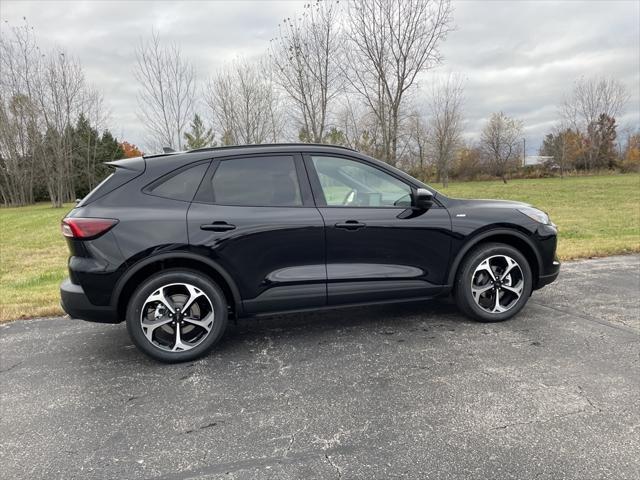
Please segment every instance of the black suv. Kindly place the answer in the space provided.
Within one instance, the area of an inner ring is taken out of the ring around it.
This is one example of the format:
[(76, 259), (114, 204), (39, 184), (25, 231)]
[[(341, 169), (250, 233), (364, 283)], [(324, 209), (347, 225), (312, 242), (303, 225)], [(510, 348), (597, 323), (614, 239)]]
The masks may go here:
[(555, 256), (557, 231), (545, 213), (526, 204), (491, 200), (467, 200), (448, 198), (401, 171), (350, 149), (325, 145), (289, 144), (215, 148), (142, 157), (111, 162), (116, 171), (81, 201), (62, 221), (62, 231), (69, 243), (69, 277), (61, 286), (62, 307), (72, 317), (92, 321), (116, 323), (125, 320), (133, 342), (148, 355), (166, 362), (190, 360), (206, 353), (222, 337), (228, 318), (389, 302), (422, 300), (452, 293), (461, 311), (480, 321), (502, 321), (522, 310), (532, 292), (555, 280), (560, 266)]

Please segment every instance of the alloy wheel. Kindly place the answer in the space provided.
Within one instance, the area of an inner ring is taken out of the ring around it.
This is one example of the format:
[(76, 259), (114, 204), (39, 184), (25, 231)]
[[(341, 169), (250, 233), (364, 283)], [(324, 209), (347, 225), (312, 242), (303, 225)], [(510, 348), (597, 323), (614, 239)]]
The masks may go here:
[(515, 306), (522, 295), (525, 286), (523, 270), (515, 260), (507, 255), (494, 255), (483, 260), (476, 268), (471, 279), (471, 293), (476, 304), (485, 311), (492, 314), (498, 314), (506, 312)]
[(148, 296), (142, 307), (140, 320), (143, 333), (148, 341), (157, 348), (171, 352), (180, 352), (190, 350), (202, 343), (211, 331), (214, 321), (214, 310), (212, 302), (202, 290), (188, 283), (173, 283), (158, 288)]

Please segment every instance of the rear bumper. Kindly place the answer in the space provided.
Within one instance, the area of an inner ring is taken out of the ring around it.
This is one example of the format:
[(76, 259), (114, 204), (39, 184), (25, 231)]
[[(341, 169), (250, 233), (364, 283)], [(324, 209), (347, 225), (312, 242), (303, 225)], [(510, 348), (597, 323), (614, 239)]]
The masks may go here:
[(75, 319), (80, 319), (93, 322), (106, 323), (120, 323), (116, 310), (110, 306), (96, 306), (90, 302), (81, 286), (72, 283), (67, 277), (60, 286), (61, 305), (64, 311), (71, 317)]
[(555, 281), (559, 275), (561, 263), (556, 260), (555, 259), (549, 273), (539, 276), (536, 288), (537, 289), (541, 288)]

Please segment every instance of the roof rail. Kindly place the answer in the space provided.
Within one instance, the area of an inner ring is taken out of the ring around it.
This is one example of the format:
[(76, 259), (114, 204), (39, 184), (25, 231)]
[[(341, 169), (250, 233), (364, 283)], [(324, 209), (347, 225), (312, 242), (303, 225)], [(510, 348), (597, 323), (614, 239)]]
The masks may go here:
[(295, 142), (293, 143), (281, 143), (259, 144), (237, 145), (232, 145), (216, 147), (208, 147), (189, 150), (183, 153), (190, 153), (225, 150), (232, 149), (254, 148), (261, 147), (281, 147), (286, 146), (291, 147), (295, 146), (300, 147), (316, 146), (337, 148), (356, 152), (356, 150), (350, 147), (340, 145), (316, 143), (307, 143)]

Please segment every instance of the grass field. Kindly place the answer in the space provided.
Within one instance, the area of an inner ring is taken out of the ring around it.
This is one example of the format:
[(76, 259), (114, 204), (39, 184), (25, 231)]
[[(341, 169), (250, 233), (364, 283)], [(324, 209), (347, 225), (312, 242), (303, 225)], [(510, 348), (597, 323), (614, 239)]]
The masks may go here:
[[(513, 199), (530, 203), (548, 212), (560, 230), (559, 256), (564, 260), (584, 257), (636, 252), (640, 252), (640, 175), (621, 175), (543, 179), (537, 180), (514, 180), (505, 185), (501, 181), (461, 183), (453, 184), (447, 189), (440, 189), (444, 194), (455, 197)], [(67, 249), (59, 228), (60, 220), (72, 205), (53, 210), (47, 203), (29, 207), (0, 209), (0, 321), (20, 318), (61, 314), (57, 287), (66, 274)]]

